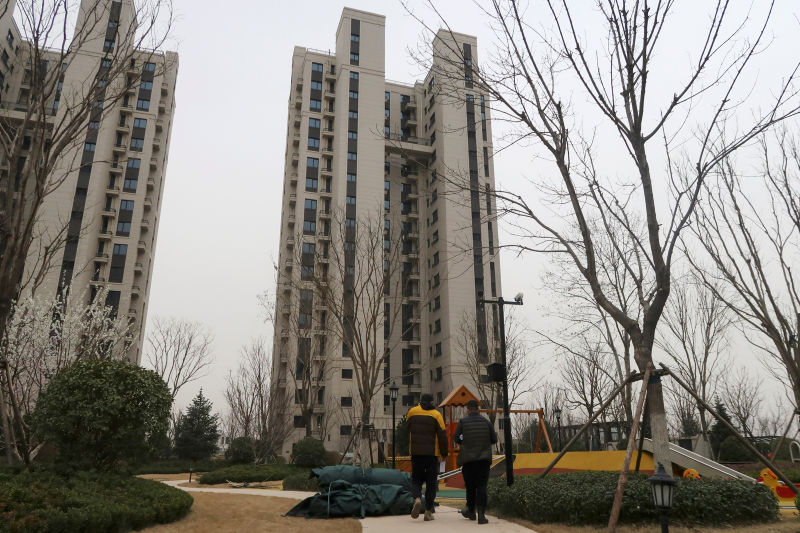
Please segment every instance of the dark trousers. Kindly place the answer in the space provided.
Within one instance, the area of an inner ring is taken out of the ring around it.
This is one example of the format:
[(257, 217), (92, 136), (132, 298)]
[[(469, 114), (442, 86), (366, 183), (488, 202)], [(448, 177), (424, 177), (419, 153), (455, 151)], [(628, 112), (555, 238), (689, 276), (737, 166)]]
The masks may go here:
[(487, 503), (487, 486), (489, 477), (490, 465), (490, 460), (480, 460), (464, 463), (462, 466), (462, 474), (465, 482), (467, 505), (468, 509), (475, 510), (476, 504), (478, 508), (485, 508)]
[(438, 483), (437, 478), (439, 470), (439, 461), (437, 456), (412, 455), (411, 459), (412, 467), (412, 494), (414, 498), (421, 498), (422, 490), (422, 484), (426, 483), (425, 498), (425, 507), (428, 511), (433, 509)]

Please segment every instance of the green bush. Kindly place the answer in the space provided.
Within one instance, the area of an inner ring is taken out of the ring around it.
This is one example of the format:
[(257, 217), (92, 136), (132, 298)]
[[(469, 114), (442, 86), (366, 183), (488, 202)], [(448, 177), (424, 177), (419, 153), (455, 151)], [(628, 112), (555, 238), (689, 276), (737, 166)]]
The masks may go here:
[(226, 458), (233, 464), (249, 464), (254, 462), (255, 458), (253, 450), (253, 441), (248, 437), (238, 437), (233, 439), (228, 449), (225, 454)]
[(197, 472), (206, 472), (226, 467), (230, 465), (229, 461), (217, 460), (192, 461), (176, 459), (166, 459), (139, 464), (132, 469), (132, 473), (137, 475), (142, 474), (171, 474), (186, 473), (190, 471)]
[(340, 464), (341, 456), (339, 452), (329, 450), (325, 450), (324, 461), (325, 466), (334, 466)]
[(315, 467), (325, 465), (325, 449), (322, 441), (314, 438), (306, 437), (293, 444), (291, 456), (293, 464), (298, 466)]
[(17, 474), (0, 473), (0, 530), (18, 533), (34, 532), (39, 533), (79, 531), (104, 532), (126, 531), (178, 520), (187, 514), (194, 499), (186, 492), (158, 482), (116, 474), (79, 472), (64, 477), (52, 471), (40, 470), (36, 471), (24, 471)]
[(74, 465), (105, 469), (117, 467), (121, 461), (141, 459), (153, 453), (153, 439), (163, 434), (168, 425), (168, 418), (172, 400), (168, 387), (156, 373), (126, 362), (110, 360), (81, 360), (58, 372), (40, 395), (32, 419), (33, 427), (41, 438), (55, 443), (59, 451), (60, 460)]
[(212, 484), (225, 483), (226, 481), (239, 482), (257, 482), (281, 480), (292, 474), (304, 472), (307, 477), (309, 469), (302, 469), (289, 465), (233, 465), (227, 467), (208, 472), (202, 475), (199, 481), (200, 484)]
[[(549, 475), (543, 479), (533, 476), (517, 476), (513, 487), (507, 487), (503, 478), (491, 479), (489, 486), (489, 505), (503, 514), (522, 518), (535, 523), (560, 522), (570, 524), (603, 524), (608, 520), (619, 476), (619, 472), (577, 472)], [(767, 487), (746, 481), (713, 479), (693, 480), (680, 479), (677, 484), (671, 517), (674, 521), (689, 525), (726, 525), (775, 520), (779, 514), (777, 502)], [(620, 520), (625, 523), (657, 521), (657, 513), (652, 502), (651, 488), (646, 475), (631, 473), (624, 491)]]
[(283, 489), (286, 490), (309, 491), (318, 492), (319, 488), (318, 478), (310, 478), (308, 472), (297, 473), (287, 476), (283, 481)]

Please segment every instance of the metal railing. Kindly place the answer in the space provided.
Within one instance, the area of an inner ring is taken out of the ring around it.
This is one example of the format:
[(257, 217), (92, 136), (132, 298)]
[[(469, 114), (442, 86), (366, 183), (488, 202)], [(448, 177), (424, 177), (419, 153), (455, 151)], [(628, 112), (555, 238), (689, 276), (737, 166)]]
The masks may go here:
[(402, 134), (394, 133), (390, 133), (385, 135), (385, 139), (393, 141), (405, 142), (427, 146), (430, 146), (431, 144), (429, 139), (419, 137), (407, 136)]

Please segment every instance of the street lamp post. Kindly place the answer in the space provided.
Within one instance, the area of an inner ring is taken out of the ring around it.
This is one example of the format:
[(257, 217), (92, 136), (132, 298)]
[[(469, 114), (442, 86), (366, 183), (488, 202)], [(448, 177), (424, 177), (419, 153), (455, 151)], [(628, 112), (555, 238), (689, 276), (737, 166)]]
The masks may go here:
[(392, 383), (389, 388), (391, 401), (392, 401), (392, 453), (392, 468), (394, 469), (396, 465), (396, 403), (398, 395), (399, 388), (394, 380)]
[(558, 431), (558, 448), (560, 452), (562, 447), (561, 426), (561, 417), (562, 411), (560, 407), (556, 406), (554, 409), (554, 414), (556, 418)]
[(503, 423), (507, 486), (512, 485), (514, 480), (513, 466), (511, 421), (510, 420), (508, 390), (508, 372), (506, 356), (506, 335), (504, 325), (504, 305), (523, 305), (523, 295), (520, 293), (515, 296), (514, 301), (507, 301), (500, 297), (496, 300), (477, 299), (477, 303), (482, 304), (497, 304), (499, 308), (499, 323), (501, 334), (500, 344), (501, 354), (501, 362), (503, 370)]
[(658, 462), (658, 467), (656, 472), (649, 480), (651, 484), (654, 504), (659, 513), (662, 533), (669, 533), (669, 512), (673, 504), (674, 490), (676, 482), (665, 470), (662, 464)]

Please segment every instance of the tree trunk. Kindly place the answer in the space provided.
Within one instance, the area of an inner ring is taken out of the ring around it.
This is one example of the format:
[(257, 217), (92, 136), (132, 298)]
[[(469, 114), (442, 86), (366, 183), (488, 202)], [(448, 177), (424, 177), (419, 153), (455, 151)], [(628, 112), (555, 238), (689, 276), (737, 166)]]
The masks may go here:
[(6, 403), (6, 396), (3, 383), (2, 374), (0, 374), (0, 420), (2, 424), (3, 433), (7, 463), (10, 465), (21, 462), (21, 459), (16, 448), (15, 440), (9, 423), (9, 419), (8, 407)]
[[(647, 391), (648, 405), (652, 438), (654, 467), (656, 471), (660, 462), (668, 474), (672, 475), (671, 455), (669, 449), (668, 429), (662, 384), (659, 376), (651, 376)], [(652, 362), (652, 345), (648, 347), (637, 346), (634, 356), (640, 371), (644, 371), (647, 364)]]

